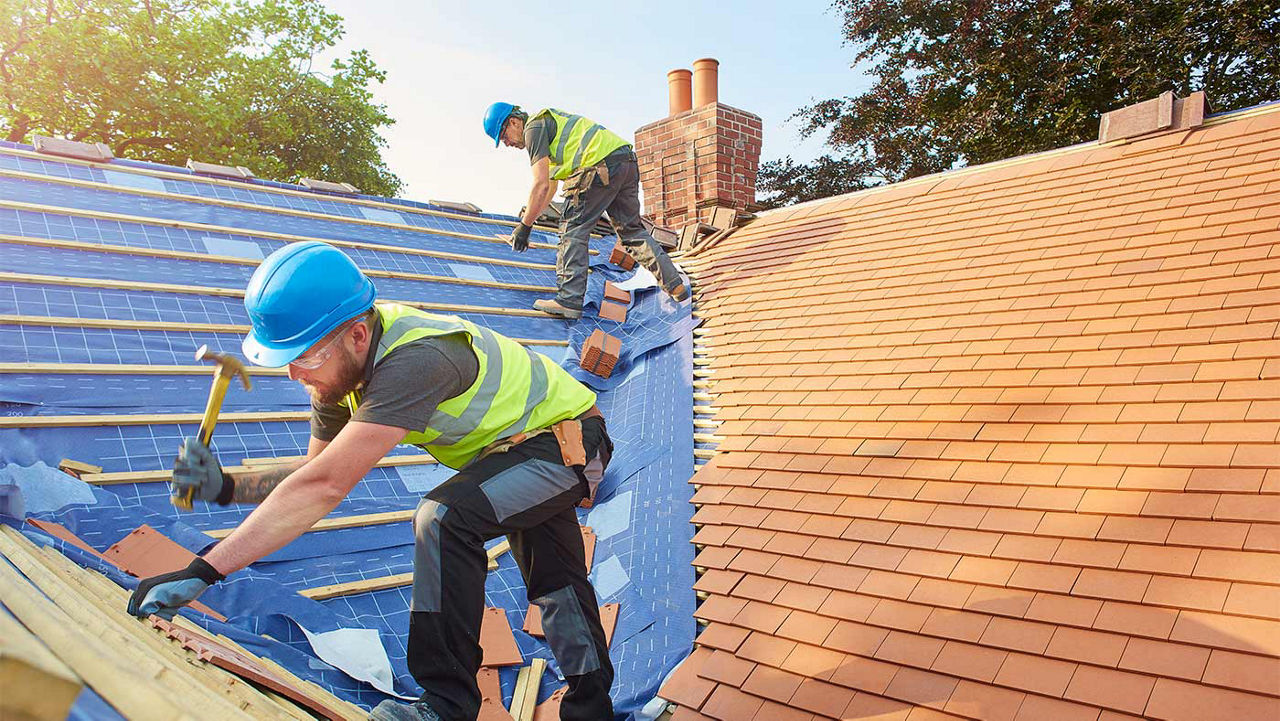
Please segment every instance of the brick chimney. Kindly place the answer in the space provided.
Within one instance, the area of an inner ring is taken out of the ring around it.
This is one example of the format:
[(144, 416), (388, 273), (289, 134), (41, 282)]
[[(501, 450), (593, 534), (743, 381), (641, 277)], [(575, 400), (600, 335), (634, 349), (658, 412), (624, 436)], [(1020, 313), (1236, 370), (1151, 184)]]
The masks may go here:
[(659, 224), (678, 229), (696, 218), (705, 222), (714, 207), (729, 207), (740, 211), (754, 209), (756, 177), (761, 149), (762, 123), (760, 116), (718, 102), (718, 60), (705, 58), (694, 62), (692, 76), (688, 70), (679, 69), (668, 72), (669, 94), (669, 116), (636, 130), (635, 147), (640, 169), (645, 211)]

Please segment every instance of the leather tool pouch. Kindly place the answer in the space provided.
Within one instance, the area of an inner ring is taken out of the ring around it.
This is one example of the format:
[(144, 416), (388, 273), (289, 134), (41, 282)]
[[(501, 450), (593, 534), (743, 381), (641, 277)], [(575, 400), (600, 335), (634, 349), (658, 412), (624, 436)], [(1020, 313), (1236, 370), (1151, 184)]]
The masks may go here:
[(597, 176), (599, 170), (603, 170), (607, 179), (607, 171), (600, 165), (581, 169), (568, 177), (565, 182), (563, 194), (566, 199), (575, 198), (586, 192), (591, 186), (594, 180)]
[(583, 467), (587, 464), (586, 452), (583, 439), (581, 422), (575, 419), (571, 419), (555, 424), (552, 428), (560, 448), (564, 465), (570, 467)]

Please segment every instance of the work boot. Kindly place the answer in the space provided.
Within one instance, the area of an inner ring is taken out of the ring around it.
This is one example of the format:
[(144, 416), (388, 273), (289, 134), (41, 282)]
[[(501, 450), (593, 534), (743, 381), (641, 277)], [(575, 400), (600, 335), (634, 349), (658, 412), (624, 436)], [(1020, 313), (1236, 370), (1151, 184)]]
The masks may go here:
[(384, 700), (373, 709), (370, 715), (371, 721), (441, 721), (440, 716), (424, 701), (420, 700), (411, 704), (403, 704), (390, 700)]
[(582, 314), (582, 310), (569, 308), (562, 305), (554, 299), (541, 299), (533, 302), (533, 308), (553, 316), (568, 320), (575, 320), (581, 318)]

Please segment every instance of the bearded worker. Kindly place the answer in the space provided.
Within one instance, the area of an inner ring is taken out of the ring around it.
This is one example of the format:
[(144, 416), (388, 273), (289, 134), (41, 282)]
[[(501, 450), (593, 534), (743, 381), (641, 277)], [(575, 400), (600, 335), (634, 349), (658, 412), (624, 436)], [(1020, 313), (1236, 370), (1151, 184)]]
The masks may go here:
[(244, 298), (252, 326), (241, 347), (249, 361), (266, 367), (288, 366), (289, 376), (305, 386), (312, 398), (311, 435), (305, 460), (259, 472), (224, 473), (209, 448), (189, 437), (174, 467), (174, 494), (189, 492), (207, 502), (260, 504), (231, 534), (183, 570), (142, 580), (128, 603), (131, 614), (171, 616), (213, 584), (288, 544), (333, 510), (376, 463), (399, 443), (415, 444), (458, 473), (422, 498), (414, 515), (415, 554), (407, 656), (409, 670), (425, 692), (410, 706), (386, 700), (373, 710), (373, 718), (424, 721), (476, 719), (482, 702), (476, 679), (483, 655), (479, 641), (487, 564), (484, 542), (505, 534), (526, 583), (529, 601), (541, 609), (546, 638), (568, 683), (560, 718), (595, 721), (613, 718), (609, 692), (613, 672), (594, 590), (589, 581), (575, 506), (593, 494), (613, 449), (592, 392), (547, 357), (464, 319), (376, 301), (374, 285), (342, 251), (322, 242), (294, 243), (271, 254), (254, 272)]

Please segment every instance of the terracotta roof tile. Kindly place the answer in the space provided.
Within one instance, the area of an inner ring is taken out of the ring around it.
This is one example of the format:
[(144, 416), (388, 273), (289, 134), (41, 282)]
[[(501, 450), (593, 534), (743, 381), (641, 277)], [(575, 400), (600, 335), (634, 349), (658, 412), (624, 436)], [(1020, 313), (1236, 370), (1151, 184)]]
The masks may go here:
[(886, 689), (885, 695), (906, 702), (940, 709), (945, 707), (958, 682), (956, 678), (910, 668), (900, 668)]
[(762, 700), (732, 687), (718, 684), (700, 710), (707, 716), (724, 721), (751, 718), (757, 713), (762, 704)]
[(1080, 665), (1064, 696), (1068, 699), (1112, 709), (1138, 714), (1142, 713), (1155, 682), (1153, 678), (1149, 676)]
[(695, 639), (698, 644), (714, 649), (720, 649), (731, 652), (736, 652), (750, 633), (750, 630), (722, 623), (712, 623), (702, 630)]
[(995, 617), (990, 619), (980, 639), (982, 644), (986, 645), (1038, 654), (1044, 653), (1053, 636), (1056, 629), (1053, 625), (1013, 619)]
[(824, 641), (823, 646), (828, 648), (869, 657), (873, 655), (889, 633), (885, 629), (873, 626), (845, 621), (840, 621)]
[(758, 632), (753, 632), (739, 648), (736, 654), (742, 657), (763, 664), (775, 667), (780, 667), (787, 657), (795, 648), (797, 644), (792, 641), (778, 638)]
[[(853, 694), (843, 710), (820, 693), (822, 717), (1079, 719), (1256, 717), (1272, 688), (1280, 645), (1280, 467), (1280, 339), (1280, 257), (1274, 256), (1277, 196), (1270, 192), (1280, 112), (1265, 109), (1251, 119), (1222, 116), (1199, 128), (962, 171), (766, 214), (712, 248), (696, 263), (723, 442), (695, 496), (699, 543), (727, 549), (701, 553), (699, 589), (712, 594), (698, 616), (715, 620), (703, 637), (749, 661), (800, 674), (791, 694), (830, 682)], [(756, 719), (785, 707), (802, 720), (819, 708), (806, 700), (754, 697)], [(755, 605), (713, 604), (726, 593)], [(782, 638), (723, 624), (731, 618)]]
[(714, 682), (701, 677), (699, 673), (714, 653), (709, 649), (695, 649), (691, 655), (683, 661), (660, 688), (658, 695), (681, 706), (695, 710), (699, 709), (716, 686)]
[(965, 641), (976, 642), (981, 638), (987, 626), (991, 619), (987, 615), (941, 608), (933, 609), (920, 632), (940, 637)]
[(1026, 694), (1008, 689), (961, 680), (951, 695), (946, 705), (946, 710), (966, 717), (983, 719), (985, 721), (1014, 721), (1026, 698)]
[(785, 704), (789, 702), (791, 697), (804, 679), (803, 676), (779, 669), (761, 665), (754, 668), (741, 687), (747, 692)]
[(716, 650), (708, 660), (701, 666), (698, 673), (704, 678), (733, 686), (740, 687), (756, 666), (754, 662), (737, 657), (733, 653), (720, 650)]
[(1083, 705), (1071, 702), (1052, 699), (1044, 696), (1026, 695), (1014, 721), (1039, 721), (1051, 719), (1055, 721), (1099, 721), (1100, 710), (1096, 707)]
[(855, 692), (847, 688), (811, 678), (806, 678), (792, 696), (789, 702), (792, 706), (798, 707), (828, 717), (839, 717), (852, 699)]
[(1061, 697), (1066, 689), (1077, 669), (1077, 664), (1020, 653), (1010, 653), (997, 674), (996, 683), (1049, 696)]
[(765, 700), (753, 718), (753, 721), (814, 721), (814, 714), (792, 707), (783, 705), (776, 702)]
[(842, 718), (851, 719), (873, 719), (877, 721), (906, 721), (912, 710), (912, 706), (901, 702), (879, 696), (866, 693), (858, 693), (851, 700), (844, 712)]

